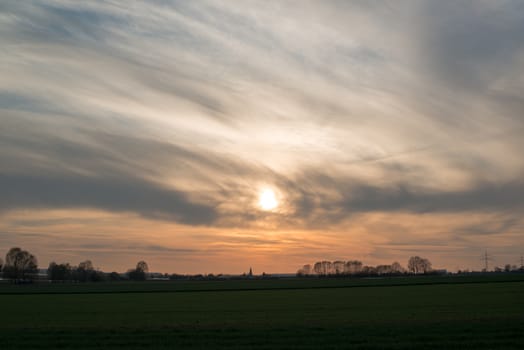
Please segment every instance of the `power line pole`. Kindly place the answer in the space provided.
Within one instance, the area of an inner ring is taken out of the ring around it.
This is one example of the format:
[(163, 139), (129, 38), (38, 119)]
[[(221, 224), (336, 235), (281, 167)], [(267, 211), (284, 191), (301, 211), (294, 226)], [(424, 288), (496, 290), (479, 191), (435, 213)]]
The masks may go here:
[(485, 267), (484, 270), (486, 272), (487, 272), (489, 267), (489, 261), (493, 259), (492, 258), (488, 253), (486, 249), (485, 252), (482, 256), (481, 259), (482, 261), (483, 259)]

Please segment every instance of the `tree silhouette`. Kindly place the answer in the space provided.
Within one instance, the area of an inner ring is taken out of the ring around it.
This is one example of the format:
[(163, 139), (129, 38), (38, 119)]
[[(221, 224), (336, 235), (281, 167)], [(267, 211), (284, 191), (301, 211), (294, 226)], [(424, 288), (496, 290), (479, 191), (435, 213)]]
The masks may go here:
[(343, 274), (345, 270), (345, 262), (343, 261), (336, 261), (332, 263), (333, 271), (336, 275)]
[(333, 265), (331, 261), (322, 261), (321, 264), (322, 270), (322, 274), (324, 275), (328, 275), (332, 273)]
[(53, 281), (63, 281), (70, 280), (72, 276), (72, 270), (71, 266), (67, 263), (59, 264), (53, 261), (49, 265), (47, 273), (48, 274), (48, 278)]
[(37, 261), (36, 257), (27, 251), (23, 250), (18, 247), (14, 247), (9, 250), (6, 256), (5, 263), (3, 270), (3, 276), (7, 278), (14, 279), (21, 279), (23, 280), (30, 276), (30, 274), (37, 272)]
[(78, 266), (75, 270), (75, 279), (79, 281), (84, 282), (92, 280), (94, 275), (95, 275), (95, 270), (93, 265), (91, 261), (89, 260), (85, 260), (87, 261), (80, 262)]
[(307, 264), (302, 267), (302, 268), (297, 271), (297, 274), (300, 276), (307, 276), (311, 274), (312, 273), (312, 269), (311, 265)]
[(149, 270), (147, 263), (144, 261), (140, 261), (137, 263), (136, 270), (139, 271), (143, 272), (148, 274)]
[[(313, 274), (320, 276), (328, 276), (333, 275), (344, 276), (357, 275), (361, 276), (372, 275), (396, 275), (405, 273), (406, 271), (398, 262), (394, 262), (390, 265), (364, 266), (362, 262), (358, 260), (352, 260), (344, 261), (338, 260), (333, 262), (327, 261), (318, 261), (313, 266), (309, 265), (305, 265), (297, 271), (297, 275), (301, 276), (305, 276)], [(426, 259), (415, 257), (421, 260), (421, 263), (417, 266), (417, 271), (428, 272), (431, 270), (431, 263)]]
[(399, 274), (400, 273), (404, 273), (405, 271), (405, 269), (397, 262), (395, 262), (391, 264), (391, 272)]
[(392, 270), (391, 265), (378, 265), (374, 268), (376, 269), (376, 273), (379, 275), (391, 274), (392, 272)]
[(362, 268), (363, 265), (361, 261), (355, 260), (351, 260), (353, 261), (347, 261), (345, 264), (345, 273), (348, 274), (357, 274), (361, 272)]
[(149, 271), (148, 264), (144, 261), (139, 261), (137, 264), (135, 269), (133, 269), (129, 270), (127, 274), (130, 280), (141, 281), (145, 280)]
[(88, 271), (94, 270), (94, 268), (93, 264), (91, 260), (85, 260), (87, 261), (80, 262), (78, 266), (78, 269), (80, 269)]
[(428, 259), (422, 258), (418, 256), (412, 256), (408, 261), (408, 271), (415, 274), (426, 273), (430, 272), (432, 268), (432, 264), (431, 263)]

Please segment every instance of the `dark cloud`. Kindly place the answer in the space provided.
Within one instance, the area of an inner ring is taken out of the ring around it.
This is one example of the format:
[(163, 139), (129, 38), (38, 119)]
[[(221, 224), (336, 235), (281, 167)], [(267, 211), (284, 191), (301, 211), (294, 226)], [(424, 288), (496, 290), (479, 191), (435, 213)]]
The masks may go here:
[(524, 45), (520, 38), (524, 28), (524, 3), (517, 1), (491, 2), (484, 4), (480, 4), (476, 1), (465, 0), (461, 1), (442, 1), (436, 2), (430, 1), (421, 6), (421, 29), (419, 33), (423, 36), (419, 42), (425, 51), (421, 56), (431, 63), (430, 68), (434, 70), (436, 78), (444, 78), (453, 85), (470, 91), (485, 90), (490, 82), (508, 73), (505, 68), (511, 65), (515, 55), (521, 53)]
[(422, 190), (417, 190), (405, 185), (399, 185), (394, 187), (382, 188), (366, 185), (350, 188), (348, 192), (344, 194), (343, 206), (349, 211), (399, 211), (404, 210), (421, 213), (428, 212), (453, 212), (483, 210), (506, 210), (524, 207), (524, 183), (507, 183), (505, 184), (480, 184), (466, 190), (430, 192)]
[[(0, 174), (0, 210), (27, 208), (49, 209), (54, 208), (93, 208), (117, 212), (133, 212), (148, 218), (173, 221), (195, 225), (208, 225), (214, 223), (219, 217), (217, 206), (231, 191), (222, 191), (230, 180), (230, 186), (238, 188), (233, 181), (237, 176), (253, 177), (257, 170), (248, 164), (192, 145), (184, 146), (144, 136), (135, 136), (99, 130), (84, 124), (76, 125), (74, 118), (64, 117), (62, 126), (71, 131), (63, 135), (43, 118), (32, 120), (24, 115), (13, 115), (6, 113), (3, 118), (3, 127), (0, 131), (0, 160), (4, 166)], [(177, 190), (165, 185), (166, 176), (177, 180), (191, 177), (193, 181), (207, 184), (215, 192), (191, 190)]]
[[(357, 213), (374, 212), (444, 213), (484, 212), (489, 213), (497, 212), (520, 213), (524, 210), (524, 183), (520, 181), (500, 183), (477, 183), (460, 190), (433, 190), (419, 187), (417, 183), (407, 183), (396, 180), (381, 186), (369, 184), (356, 179), (332, 177), (315, 171), (309, 171), (294, 181), (286, 180), (284, 183), (289, 192), (289, 197), (295, 211), (291, 216), (309, 225), (321, 227), (325, 225), (335, 224)], [(501, 228), (490, 228), (489, 232), (495, 231), (500, 232), (510, 227), (513, 219), (511, 218), (500, 224)]]
[(215, 220), (217, 215), (213, 203), (201, 204), (191, 201), (185, 193), (138, 179), (124, 178), (104, 178), (73, 176), (66, 176), (56, 177), (20, 174), (0, 174), (0, 195), (2, 199), (0, 203), (0, 210), (4, 211), (13, 209), (26, 208), (46, 209), (51, 208), (94, 208), (117, 212), (133, 212), (148, 218), (177, 221), (182, 223), (198, 225), (210, 224)]
[(463, 235), (494, 235), (506, 233), (520, 229), (521, 222), (520, 217), (507, 217), (496, 220), (497, 219), (491, 219), (479, 224), (473, 224), (461, 227), (455, 230), (456, 234), (460, 236)]

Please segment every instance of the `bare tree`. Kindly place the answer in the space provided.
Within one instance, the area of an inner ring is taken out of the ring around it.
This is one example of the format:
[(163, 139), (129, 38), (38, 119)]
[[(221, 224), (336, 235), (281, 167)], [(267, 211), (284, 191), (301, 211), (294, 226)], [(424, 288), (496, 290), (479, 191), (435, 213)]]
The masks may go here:
[(145, 272), (143, 273), (148, 273), (149, 271), (148, 264), (144, 261), (140, 261), (137, 263), (136, 270), (138, 271)]
[(307, 264), (305, 265), (297, 271), (297, 275), (302, 276), (306, 276), (311, 274), (312, 270), (312, 268), (310, 264)]
[(377, 274), (379, 275), (383, 275), (390, 274), (392, 271), (391, 265), (377, 265), (375, 268)]
[(428, 259), (422, 258), (418, 256), (412, 256), (408, 261), (408, 271), (415, 274), (426, 273), (430, 272), (432, 268), (432, 264), (431, 263)]
[(359, 273), (365, 275), (373, 275), (377, 274), (377, 270), (376, 267), (372, 266), (368, 266), (366, 265), (362, 267)]
[(86, 282), (91, 280), (95, 273), (95, 270), (93, 264), (90, 259), (85, 261), (81, 262), (80, 262), (78, 266), (75, 270), (75, 274), (76, 280), (83, 282)]
[(303, 266), (304, 273), (307, 275), (310, 275), (312, 272), (312, 268), (310, 264), (307, 264)]
[(4, 277), (15, 279), (26, 279), (31, 273), (35, 273), (37, 270), (37, 261), (36, 257), (27, 251), (20, 249), (22, 248), (15, 247), (10, 249), (6, 256), (5, 263), (3, 267)]
[(48, 278), (53, 281), (63, 281), (70, 280), (72, 276), (72, 269), (70, 265), (68, 263), (58, 264), (55, 262), (51, 262), (47, 270)]
[(314, 265), (313, 269), (316, 274), (321, 275), (322, 273), (322, 263), (320, 262), (316, 262)]
[(78, 266), (78, 269), (80, 269), (88, 271), (94, 270), (94, 268), (93, 264), (91, 260), (85, 260), (87, 261), (80, 262)]
[(432, 271), (432, 266), (431, 262), (427, 259), (423, 259), (422, 262), (422, 268), (424, 273), (427, 273)]
[(420, 272), (420, 264), (421, 258), (418, 256), (412, 256), (408, 261), (407, 267), (409, 272), (414, 273), (416, 274)]
[(322, 273), (323, 275), (327, 275), (331, 274), (333, 269), (333, 266), (332, 262), (328, 261), (322, 261), (321, 263), (322, 269)]
[(345, 262), (343, 261), (336, 261), (334, 262), (333, 263), (333, 272), (338, 275), (341, 274), (343, 274), (345, 270)]
[(148, 264), (144, 261), (139, 261), (137, 264), (135, 269), (132, 269), (127, 272), (128, 277), (132, 280), (141, 281), (145, 280), (149, 271)]
[(405, 271), (405, 269), (397, 262), (393, 262), (391, 265), (391, 272), (394, 273), (404, 273)]
[(361, 272), (362, 268), (363, 265), (361, 261), (355, 260), (351, 260), (353, 261), (347, 261), (345, 265), (345, 273), (348, 274), (356, 274)]

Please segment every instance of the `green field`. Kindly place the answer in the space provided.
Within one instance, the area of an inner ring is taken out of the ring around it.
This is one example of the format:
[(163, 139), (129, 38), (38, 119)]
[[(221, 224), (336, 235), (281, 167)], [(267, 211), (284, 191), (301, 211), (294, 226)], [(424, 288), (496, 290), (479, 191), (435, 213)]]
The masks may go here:
[(261, 349), (292, 348), (327, 349), (348, 348), (369, 349), (392, 348), (444, 348), (461, 349), (524, 348), (524, 275), (507, 275), (503, 276), (397, 278), (375, 279), (313, 279), (214, 281), (191, 281), (124, 283), (33, 285), (26, 286), (0, 285), (0, 299), (2, 303), (2, 316), (0, 320), (0, 349), (95, 349), (118, 348), (135, 349), (216, 348)]

